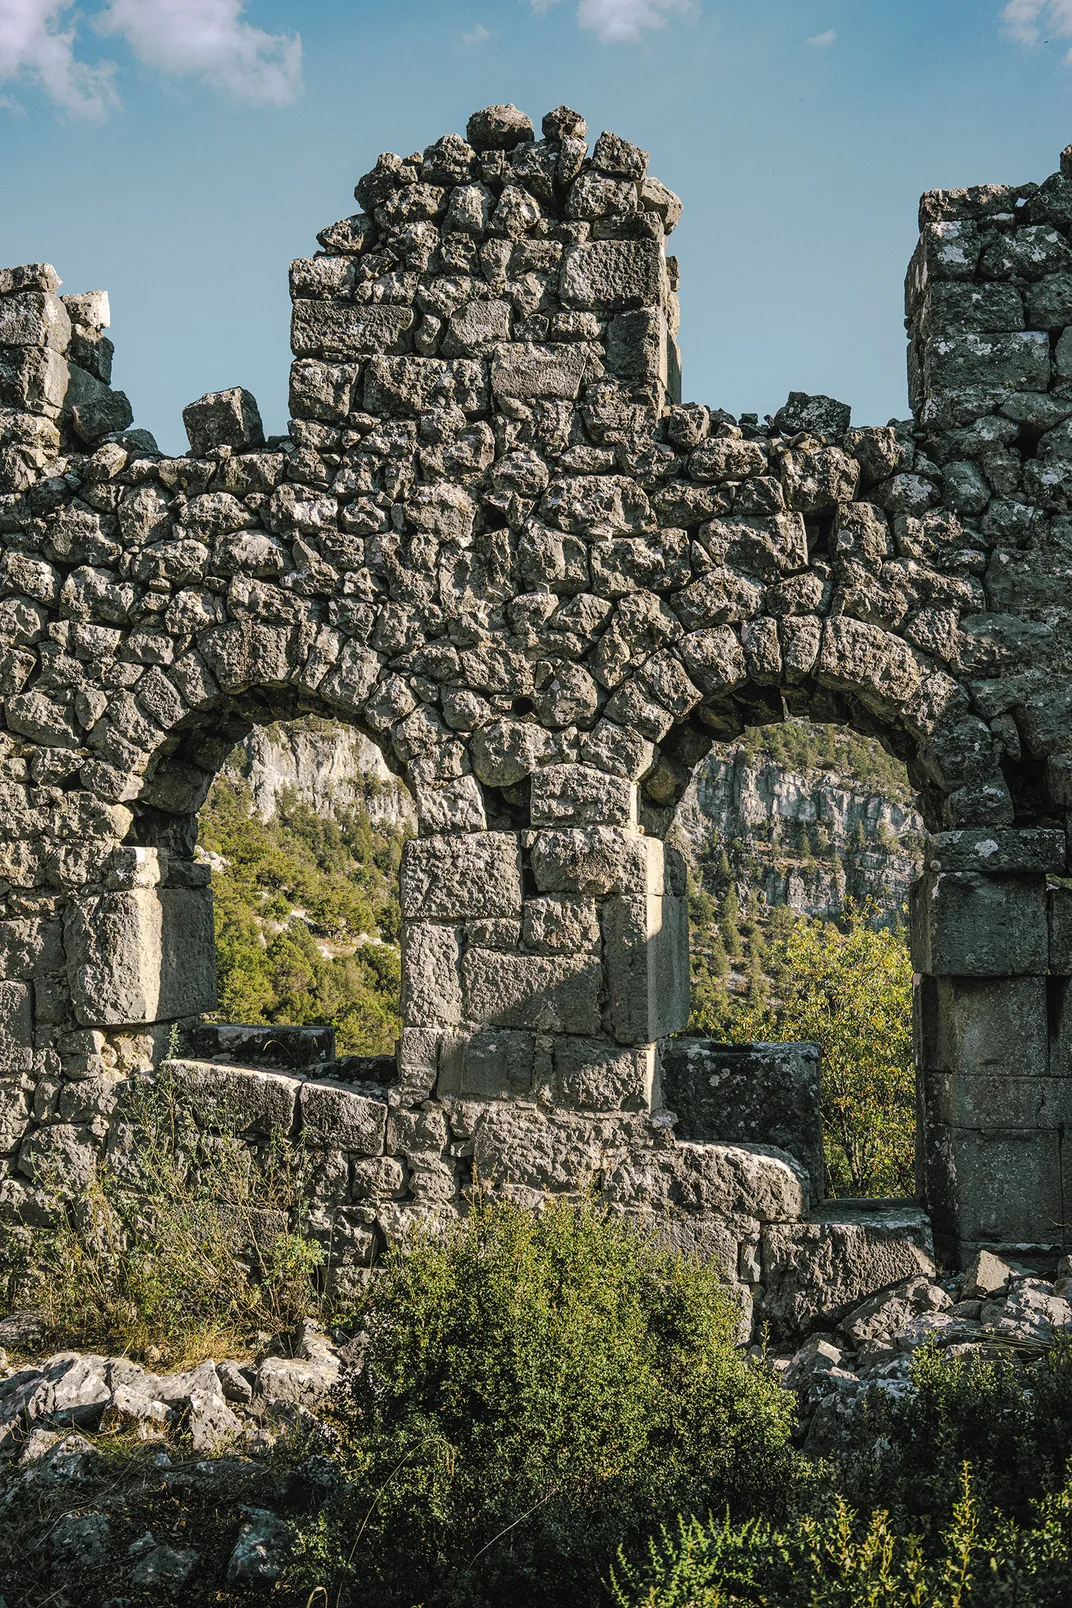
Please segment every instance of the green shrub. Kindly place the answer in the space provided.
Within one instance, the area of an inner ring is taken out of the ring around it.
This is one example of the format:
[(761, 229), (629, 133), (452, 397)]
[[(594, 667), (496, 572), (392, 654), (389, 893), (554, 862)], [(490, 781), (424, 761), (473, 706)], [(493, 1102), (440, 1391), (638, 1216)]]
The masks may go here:
[(322, 1247), (304, 1231), (306, 1180), (312, 1157), (286, 1142), (271, 1143), (257, 1159), (234, 1134), (201, 1134), (182, 1114), (174, 1088), (163, 1079), (134, 1083), (120, 1108), (124, 1143), (96, 1167), (80, 1197), (71, 1204), (69, 1180), (45, 1173), (38, 1179), (51, 1203), (51, 1227), (36, 1230), (21, 1252), (22, 1273), (12, 1280), (12, 1304), (30, 1304), (43, 1313), (53, 1339), (176, 1363), (243, 1349), (258, 1330), (279, 1331), (320, 1306), (315, 1275), (325, 1256)]
[(912, 1375), (914, 1389), (898, 1398), (876, 1395), (856, 1424), (856, 1445), (846, 1448), (840, 1482), (855, 1504), (888, 1508), (902, 1527), (911, 1525), (928, 1536), (948, 1522), (964, 1463), (971, 1464), (978, 1500), (1013, 1520), (1027, 1521), (1034, 1503), (1061, 1489), (1072, 1454), (1072, 1341), (1063, 1338), (1025, 1369), (1015, 1355), (984, 1362), (968, 1358), (949, 1358), (928, 1346), (916, 1354)]
[(785, 1511), (798, 1462), (788, 1442), (789, 1398), (735, 1350), (736, 1314), (712, 1269), (667, 1250), (591, 1207), (558, 1203), (540, 1217), (518, 1206), (476, 1204), (468, 1220), (439, 1235), (423, 1235), (391, 1256), (370, 1298), (367, 1367), (340, 1401), (335, 1416), (348, 1486), (303, 1535), (303, 1579), (308, 1586), (353, 1584), (349, 1601), (370, 1608), (473, 1604), (565, 1608), (606, 1598), (600, 1583), (620, 1539), (637, 1540), (684, 1505), (742, 1513)]

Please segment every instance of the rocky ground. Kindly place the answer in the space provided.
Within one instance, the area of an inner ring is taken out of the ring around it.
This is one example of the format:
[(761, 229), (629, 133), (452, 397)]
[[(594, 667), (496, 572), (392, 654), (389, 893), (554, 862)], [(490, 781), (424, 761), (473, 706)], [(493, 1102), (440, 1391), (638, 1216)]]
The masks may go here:
[[(208, 1361), (182, 1372), (159, 1375), (125, 1358), (66, 1350), (35, 1361), (6, 1361), (0, 1372), (0, 1528), (6, 1520), (13, 1543), (0, 1568), (0, 1608), (20, 1608), (30, 1580), (56, 1608), (82, 1602), (81, 1587), (108, 1578), (112, 1593), (87, 1599), (119, 1608), (150, 1601), (185, 1600), (192, 1580), (210, 1581), (256, 1600), (278, 1580), (293, 1536), (289, 1517), (315, 1503), (335, 1474), (328, 1457), (333, 1435), (314, 1412), (346, 1367), (359, 1363), (360, 1342), (336, 1343), (310, 1318), (250, 1362)], [(0, 1321), (0, 1340), (31, 1356), (38, 1325), (34, 1314), (20, 1313)], [(272, 1454), (284, 1438), (303, 1451), (281, 1461)]]
[[(61, 1608), (88, 1600), (108, 1608), (128, 1608), (155, 1600), (190, 1601), (191, 1582), (212, 1582), (230, 1595), (205, 1601), (257, 1600), (278, 1581), (288, 1554), (295, 1516), (313, 1509), (340, 1475), (331, 1457), (334, 1434), (321, 1415), (341, 1374), (362, 1364), (362, 1337), (331, 1336), (309, 1318), (292, 1334), (268, 1342), (254, 1361), (208, 1361), (183, 1372), (158, 1375), (126, 1358), (67, 1351), (31, 1361), (40, 1325), (33, 1314), (16, 1314), (0, 1322), (0, 1341), (21, 1353), (0, 1368), (0, 1517), (15, 1541), (0, 1569), (0, 1608), (20, 1608), (24, 1598), (11, 1594), (12, 1569), (42, 1586), (37, 1601)], [(910, 1392), (913, 1355), (928, 1342), (954, 1358), (1010, 1356), (1027, 1368), (1059, 1337), (1072, 1335), (1072, 1258), (1064, 1258), (1055, 1282), (982, 1251), (962, 1275), (909, 1277), (856, 1305), (832, 1328), (811, 1333), (792, 1354), (754, 1353), (796, 1397), (800, 1440), (816, 1456), (836, 1451), (869, 1398)], [(107, 1578), (107, 1593), (83, 1599), (83, 1586)]]
[(905, 1279), (857, 1304), (833, 1329), (812, 1332), (794, 1354), (770, 1359), (784, 1386), (796, 1393), (802, 1440), (807, 1449), (821, 1455), (836, 1449), (851, 1421), (874, 1392), (900, 1395), (910, 1389), (914, 1354), (928, 1342), (948, 1357), (1012, 1357), (1027, 1366), (1060, 1336), (1072, 1337), (1072, 1258), (1062, 1257), (1055, 1282), (982, 1250), (962, 1274), (934, 1278), (922, 1275)]

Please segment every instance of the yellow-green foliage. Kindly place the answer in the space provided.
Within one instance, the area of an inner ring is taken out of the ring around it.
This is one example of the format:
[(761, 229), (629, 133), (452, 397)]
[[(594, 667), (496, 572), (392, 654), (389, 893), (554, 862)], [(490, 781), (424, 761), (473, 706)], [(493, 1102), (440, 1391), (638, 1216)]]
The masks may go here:
[(759, 1520), (736, 1528), (728, 1521), (680, 1520), (676, 1534), (664, 1529), (643, 1566), (634, 1568), (621, 1554), (611, 1580), (615, 1608), (865, 1608), (1066, 1608), (1072, 1598), (1072, 1480), (1058, 1493), (1040, 1500), (1022, 1525), (982, 1509), (974, 1490), (970, 1468), (965, 1464), (953, 1513), (932, 1546), (925, 1547), (920, 1536), (898, 1530), (884, 1510), (861, 1517), (839, 1496), (824, 1514), (802, 1516), (792, 1527), (780, 1528)]
[[(340, 1052), (382, 1053), (391, 1051), (399, 1030), (399, 941), (398, 870), (405, 832), (377, 829), (363, 806), (341, 807), (330, 818), (319, 815), (289, 789), (280, 794), (275, 817), (264, 823), (255, 810), (247, 783), (221, 774), (200, 814), (200, 847), (222, 857), (227, 865), (213, 874), (220, 1020), (249, 1023), (321, 1023), (334, 1025)], [(353, 952), (325, 956), (321, 946)]]
[(746, 995), (731, 995), (709, 959), (699, 976), (690, 1031), (725, 1040), (812, 1041), (822, 1048), (822, 1100), (829, 1192), (840, 1196), (910, 1194), (914, 1188), (914, 1068), (912, 1042), (912, 968), (903, 934), (873, 927), (871, 913), (849, 907), (843, 924), (800, 918), (780, 921), (766, 946), (765, 963), (771, 986), (764, 991), (751, 979)]
[(1062, 1338), (1027, 1368), (1014, 1356), (990, 1362), (944, 1356), (934, 1347), (916, 1353), (910, 1388), (896, 1396), (875, 1391), (846, 1424), (837, 1457), (789, 1525), (765, 1516), (741, 1525), (692, 1505), (674, 1527), (664, 1529), (643, 1550), (621, 1552), (610, 1579), (616, 1608), (871, 1608), (1067, 1608), (1072, 1601), (1072, 1342)]

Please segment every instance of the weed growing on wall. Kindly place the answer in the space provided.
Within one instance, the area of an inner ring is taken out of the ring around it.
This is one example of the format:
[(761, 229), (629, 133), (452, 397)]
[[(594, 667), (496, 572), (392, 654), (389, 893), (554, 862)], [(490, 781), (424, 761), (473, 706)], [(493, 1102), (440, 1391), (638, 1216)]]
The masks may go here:
[(14, 1280), (13, 1299), (39, 1309), (56, 1341), (177, 1364), (243, 1350), (257, 1331), (278, 1332), (320, 1306), (315, 1277), (326, 1252), (306, 1230), (306, 1181), (310, 1159), (301, 1148), (279, 1140), (265, 1145), (257, 1157), (233, 1133), (201, 1133), (182, 1112), (174, 1087), (164, 1078), (133, 1082), (123, 1099), (106, 1157), (95, 1166), (78, 1198), (71, 1202), (70, 1179), (46, 1171), (38, 1180), (49, 1211), (49, 1225), (36, 1231), (22, 1249), (23, 1272)]

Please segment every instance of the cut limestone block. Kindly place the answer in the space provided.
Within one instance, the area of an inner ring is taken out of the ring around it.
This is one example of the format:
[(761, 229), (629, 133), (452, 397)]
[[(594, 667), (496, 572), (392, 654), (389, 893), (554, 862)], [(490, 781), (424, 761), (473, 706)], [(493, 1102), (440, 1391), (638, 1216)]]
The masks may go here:
[(985, 875), (974, 873), (941, 873), (924, 875), (913, 886), (910, 897), (912, 957), (916, 970), (933, 975), (996, 977), (1046, 973), (1048, 962), (1048, 944), (1045, 878), (1041, 875)]
[(441, 1053), (438, 1092), (442, 1097), (452, 1095), (475, 1099), (502, 1100), (524, 1098), (530, 1095), (538, 1049), (542, 1045), (542, 1059), (549, 1062), (548, 1040), (530, 1032), (506, 1028), (497, 1028), (485, 1031), (459, 1032), (446, 1035)]
[(1064, 1202), (1066, 1190), (1062, 1161), (1063, 1137), (1061, 1129), (1033, 1127), (996, 1129), (988, 1131), (932, 1123), (925, 1132), (921, 1159), (936, 1241), (941, 1249), (961, 1245), (1025, 1245), (1062, 1242), (1066, 1235)]
[(657, 1061), (655, 1044), (626, 1048), (607, 1040), (556, 1034), (553, 1043), (553, 1076), (537, 1092), (552, 1105), (598, 1111), (625, 1110), (649, 1110), (656, 1102)]
[(211, 890), (153, 887), (83, 897), (71, 902), (65, 921), (64, 938), (72, 1003), (78, 1021), (82, 1026), (139, 1025), (195, 1015), (216, 1007), (216, 980)]
[(813, 1203), (822, 1195), (825, 1170), (820, 1105), (820, 1050), (813, 1044), (762, 1044), (726, 1045), (703, 1039), (679, 1037), (661, 1046), (662, 1095), (668, 1109), (679, 1117), (674, 1132), (678, 1138), (773, 1145), (793, 1156), (808, 1171)]
[(608, 1030), (621, 1043), (649, 1043), (684, 1029), (689, 1018), (689, 933), (686, 901), (678, 896), (616, 896), (605, 900), (602, 919), (607, 998), (605, 1017)]
[(518, 837), (513, 833), (487, 832), (458, 836), (432, 836), (410, 840), (404, 849), (401, 878), (402, 914), (408, 920), (436, 920), (520, 916), (522, 903), (521, 858)]
[(330, 1145), (341, 1150), (357, 1152), (364, 1155), (378, 1155), (383, 1152), (387, 1112), (386, 1103), (368, 1096), (341, 1083), (317, 1080), (300, 1085), (299, 1102), (302, 1136), (309, 1144)]
[(160, 1076), (173, 1084), (185, 1110), (205, 1126), (243, 1134), (290, 1136), (294, 1126), (298, 1092), (301, 1087), (299, 1079), (285, 1074), (186, 1059), (162, 1062)]
[(915, 992), (918, 1061), (925, 1073), (1018, 1078), (1046, 1076), (1048, 1069), (1047, 1014), (1047, 978), (1043, 976), (995, 977), (933, 977), (919, 976)]
[(760, 1316), (769, 1323), (773, 1338), (786, 1341), (817, 1327), (828, 1327), (860, 1299), (914, 1274), (934, 1275), (933, 1246), (928, 1216), (914, 1202), (831, 1201), (811, 1212), (806, 1223), (777, 1223), (764, 1230), (762, 1247), (764, 1295)]

